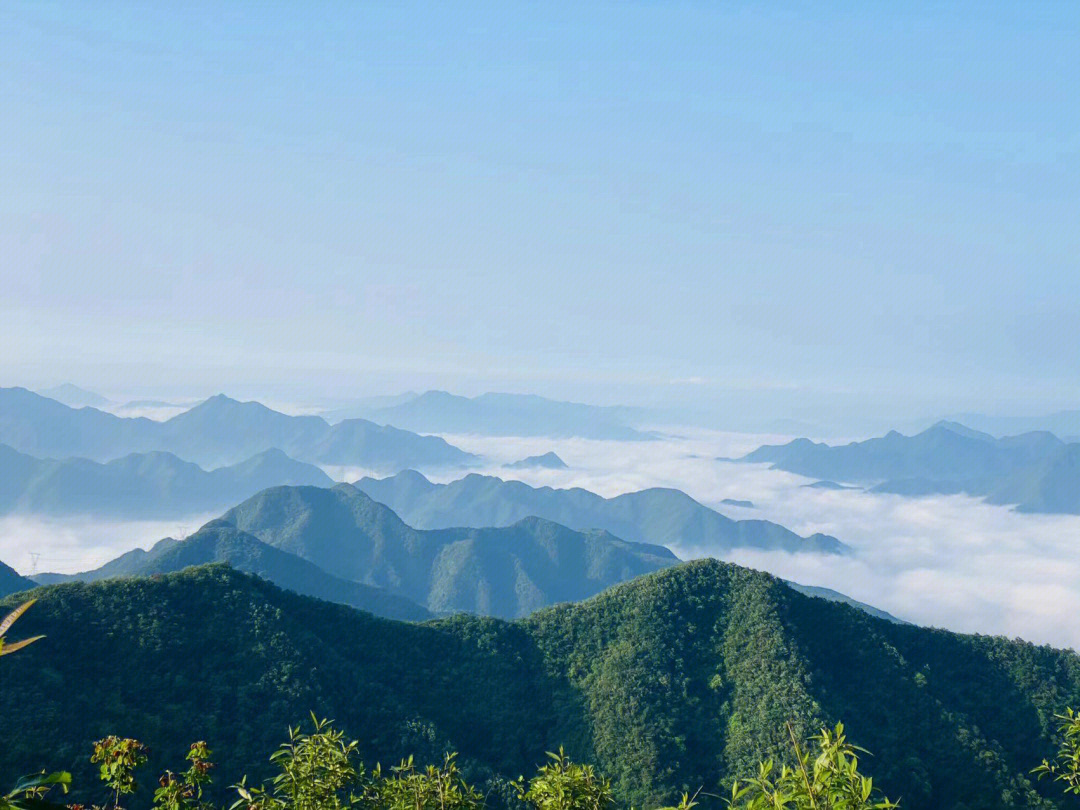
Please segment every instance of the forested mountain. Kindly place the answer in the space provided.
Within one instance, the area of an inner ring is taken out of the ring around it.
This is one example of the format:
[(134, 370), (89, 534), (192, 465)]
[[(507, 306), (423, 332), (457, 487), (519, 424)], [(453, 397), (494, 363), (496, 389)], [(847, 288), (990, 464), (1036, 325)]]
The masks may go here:
[(710, 560), (684, 564), (617, 586), (586, 602), (555, 606), (513, 623), (465, 616), (419, 625), (395, 622), (299, 596), (224, 567), (198, 568), (152, 580), (121, 580), (40, 588), (38, 604), (20, 621), (20, 632), (47, 638), (5, 661), (0, 710), (6, 719), (6, 744), (0, 752), (0, 778), (60, 766), (75, 771), (75, 801), (93, 801), (89, 743), (109, 732), (135, 736), (151, 744), (154, 768), (180, 762), (191, 740), (206, 739), (215, 753), (217, 785), (266, 774), (266, 754), (310, 711), (331, 718), (359, 743), (366, 762), (392, 762), (411, 752), (428, 762), (452, 747), (475, 779), (531, 772), (558, 744), (611, 776), (619, 802), (655, 806), (702, 785), (704, 806), (723, 806), (712, 795), (733, 775), (750, 775), (760, 758), (789, 751), (785, 721), (801, 735), (842, 718), (854, 742), (874, 752), (865, 763), (880, 788), (910, 808), (1067, 807), (1070, 800), (1050, 783), (1031, 784), (1029, 770), (1052, 751), (1052, 713), (1080, 700), (1080, 660), (1075, 654), (998, 638), (959, 635), (881, 621), (844, 605), (803, 596), (768, 575)]
[(14, 569), (0, 561), (0, 597), (6, 596), (13, 593), (36, 587), (35, 582), (18, 574)]
[(318, 467), (291, 459), (280, 450), (267, 450), (238, 464), (207, 471), (170, 453), (160, 451), (130, 455), (103, 464), (79, 457), (61, 460), (37, 459), (0, 444), (0, 513), (11, 512), (57, 515), (82, 514), (127, 518), (164, 518), (211, 512), (225, 508), (270, 486), (283, 485), (333, 486), (334, 481)]
[(761, 447), (739, 460), (770, 463), (773, 467), (806, 476), (872, 485), (873, 491), (913, 496), (964, 493), (985, 497), (992, 503), (1016, 505), (1023, 512), (1080, 513), (1080, 444), (1067, 444), (1048, 432), (1033, 432), (999, 439), (955, 423), (942, 422), (914, 436), (905, 436), (894, 431), (882, 437), (835, 447), (801, 438), (784, 445)]
[(451, 467), (470, 464), (476, 458), (434, 436), (425, 436), (363, 420), (348, 420), (332, 425), (317, 416), (289, 416), (254, 402), (238, 402), (220, 394), (162, 423), (143, 418), (123, 418), (87, 407), (74, 409), (21, 388), (0, 389), (0, 441), (20, 452), (39, 457), (65, 458), (76, 456), (104, 462), (137, 452), (166, 451), (207, 468), (234, 464), (271, 449), (280, 449), (293, 458), (312, 463), (358, 466), (391, 472), (413, 467)]
[(471, 398), (451, 394), (444, 391), (430, 391), (393, 405), (362, 410), (356, 413), (383, 424), (391, 424), (424, 433), (471, 433), (487, 435), (572, 437), (615, 440), (635, 440), (649, 438), (649, 434), (636, 430), (628, 424), (632, 409), (617, 407), (605, 407), (551, 400), (539, 396), (501, 393), (487, 393)]
[(466, 612), (507, 617), (524, 615), (544, 605), (586, 598), (613, 584), (679, 562), (666, 547), (624, 541), (602, 530), (577, 531), (531, 516), (506, 527), (418, 530), (409, 526), (389, 508), (347, 484), (332, 488), (282, 487), (267, 489), (225, 513), (223, 520), (273, 546), (296, 555), (341, 578), (385, 588), (425, 606), (434, 613)]
[(660, 545), (708, 548), (712, 554), (738, 547), (834, 553), (845, 553), (849, 548), (835, 538), (820, 533), (804, 538), (779, 525), (765, 520), (732, 520), (706, 507), (679, 490), (652, 488), (607, 499), (583, 489), (535, 488), (521, 482), (471, 474), (446, 485), (433, 483), (416, 471), (407, 471), (385, 479), (363, 478), (355, 486), (390, 507), (409, 524), (421, 528), (441, 528), (464, 525), (505, 526), (528, 516), (538, 516), (576, 529), (601, 528), (627, 540)]
[(36, 578), (41, 582), (51, 584), (67, 581), (89, 582), (119, 577), (148, 576), (174, 572), (192, 566), (214, 563), (227, 563), (238, 570), (254, 574), (283, 588), (300, 594), (346, 605), (389, 618), (412, 621), (431, 618), (432, 614), (418, 604), (384, 589), (338, 578), (302, 558), (273, 547), (221, 520), (212, 521), (184, 540), (165, 538), (148, 550), (135, 549), (95, 570), (73, 575), (44, 574)]

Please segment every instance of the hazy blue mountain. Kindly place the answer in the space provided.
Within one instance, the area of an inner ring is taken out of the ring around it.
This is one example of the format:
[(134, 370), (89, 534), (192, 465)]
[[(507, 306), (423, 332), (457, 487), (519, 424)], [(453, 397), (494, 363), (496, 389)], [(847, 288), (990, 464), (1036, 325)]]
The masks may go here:
[(753, 501), (738, 499), (726, 498), (720, 501), (721, 505), (725, 505), (750, 509), (755, 508)]
[(412, 525), (430, 529), (466, 525), (507, 526), (527, 516), (538, 516), (576, 529), (601, 528), (627, 540), (666, 546), (683, 545), (707, 549), (716, 554), (735, 547), (839, 553), (849, 550), (836, 538), (819, 534), (804, 538), (777, 524), (762, 520), (732, 520), (703, 505), (679, 490), (658, 488), (644, 490), (607, 499), (583, 489), (534, 488), (525, 483), (472, 474), (448, 484), (435, 484), (413, 470), (384, 479), (364, 478), (354, 485), (390, 507)]
[[(896, 494), (911, 497), (924, 497), (934, 495), (949, 495), (962, 493), (968, 491), (963, 484), (955, 481), (943, 480), (937, 480), (917, 477), (909, 478), (893, 479), (871, 487), (867, 491), (879, 494)], [(845, 489), (850, 489), (853, 487), (841, 487)]]
[(123, 577), (159, 575), (178, 571), (191, 566), (223, 562), (239, 570), (256, 575), (297, 593), (347, 605), (385, 617), (418, 622), (433, 617), (429, 611), (407, 598), (376, 587), (338, 578), (304, 559), (269, 545), (221, 520), (214, 520), (184, 540), (165, 538), (148, 550), (135, 549), (95, 570), (73, 575), (44, 574), (36, 579), (44, 585), (67, 581), (93, 581)]
[(541, 455), (530, 456), (514, 462), (504, 465), (505, 468), (518, 470), (523, 469), (568, 469), (568, 467), (562, 459), (554, 452), (549, 452)]
[(491, 435), (578, 437), (597, 439), (633, 440), (649, 438), (649, 435), (629, 426), (628, 419), (633, 410), (619, 407), (605, 407), (551, 400), (535, 395), (488, 393), (470, 399), (441, 391), (430, 391), (397, 405), (373, 409), (366, 415), (372, 420), (426, 433), (469, 433)]
[(39, 391), (40, 395), (56, 400), (72, 408), (92, 407), (101, 409), (111, 404), (108, 399), (94, 392), (79, 387), (69, 383), (65, 383), (57, 386)]
[(36, 582), (20, 575), (13, 569), (4, 563), (0, 561), (0, 598), (10, 594), (34, 588), (37, 584)]
[(806, 476), (844, 482), (875, 483), (896, 479), (917, 478), (951, 481), (999, 476), (1042, 457), (1062, 446), (1062, 442), (1050, 434), (1028, 434), (1000, 440), (953, 423), (942, 422), (914, 436), (906, 436), (894, 431), (882, 437), (835, 447), (800, 438), (785, 445), (760, 447), (740, 460), (771, 463), (773, 467)]
[(964, 413), (949, 418), (954, 421), (997, 436), (1009, 436), (1029, 432), (1049, 432), (1061, 437), (1080, 436), (1080, 410), (1066, 410), (1042, 416), (992, 416), (976, 413)]
[(268, 450), (238, 464), (209, 471), (166, 452), (136, 453), (104, 464), (77, 457), (61, 460), (37, 459), (0, 444), (0, 513), (11, 512), (51, 514), (85, 514), (129, 518), (163, 518), (210, 512), (225, 508), (270, 486), (290, 484), (297, 485), (333, 486), (333, 480), (317, 467), (291, 459), (280, 450)]
[(854, 599), (844, 594), (828, 588), (805, 585), (788, 580), (783, 580), (789, 587), (805, 595), (850, 605), (872, 616), (897, 624), (911, 624), (885, 611)]
[(822, 480), (802, 485), (805, 488), (838, 491), (855, 489), (859, 489), (859, 487), (846, 486), (833, 481), (826, 480)]
[(321, 412), (322, 417), (333, 423), (352, 418), (367, 418), (375, 411), (401, 405), (416, 398), (421, 395), (413, 390), (395, 395), (380, 395), (358, 398), (344, 405), (335, 406)]
[(133, 453), (164, 451), (209, 468), (233, 464), (270, 449), (280, 449), (293, 458), (312, 463), (355, 466), (390, 472), (412, 467), (454, 467), (469, 464), (476, 458), (433, 436), (425, 436), (363, 420), (347, 420), (332, 426), (319, 416), (289, 416), (255, 402), (238, 402), (220, 394), (166, 421), (158, 422), (143, 418), (123, 418), (91, 408), (74, 409), (21, 388), (0, 389), (0, 442), (33, 456), (59, 458), (77, 456), (103, 462)]
[(679, 562), (666, 547), (624, 541), (600, 529), (581, 532), (532, 516), (505, 527), (420, 530), (410, 527), (389, 508), (349, 485), (340, 485), (330, 489), (307, 487), (280, 487), (266, 490), (228, 511), (222, 519), (268, 544), (307, 560), (341, 578), (389, 589), (441, 614), (461, 611), (506, 617), (521, 616), (548, 604), (587, 598), (610, 585)]
[(1080, 444), (1071, 443), (1065, 445), (1046, 458), (1025, 466), (994, 483), (987, 494), (987, 501), (1000, 504), (1017, 504), (1018, 510), (1028, 512), (1080, 514)]
[(73, 408), (23, 388), (0, 388), (0, 442), (22, 452), (41, 458), (45, 457), (62, 458), (76, 456), (107, 461), (129, 453), (153, 449), (153, 440), (161, 426), (146, 418), (125, 419), (90, 407)]
[(1051, 433), (1041, 431), (999, 438), (957, 423), (942, 422), (912, 437), (893, 432), (883, 437), (836, 447), (800, 439), (781, 446), (764, 446), (744, 457), (743, 461), (770, 463), (775, 468), (813, 477), (825, 477), (871, 485), (871, 492), (919, 496), (965, 493), (986, 498), (991, 503), (1014, 505), (1021, 511), (1057, 513), (1080, 513), (1080, 445), (1065, 443)]

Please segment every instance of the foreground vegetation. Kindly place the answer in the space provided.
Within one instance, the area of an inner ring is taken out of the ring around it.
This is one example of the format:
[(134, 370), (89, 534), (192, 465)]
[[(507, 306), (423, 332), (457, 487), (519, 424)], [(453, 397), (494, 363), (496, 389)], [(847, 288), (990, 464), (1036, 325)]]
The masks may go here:
[[(0, 785), (48, 764), (73, 773), (71, 801), (102, 805), (95, 769), (86, 757), (93, 743), (118, 732), (150, 743), (143, 770), (159, 774), (185, 760), (193, 738), (208, 741), (216, 764), (199, 800), (224, 807), (238, 798), (228, 787), (246, 773), (252, 797), (271, 797), (278, 765), (267, 760), (286, 728), (313, 708), (356, 742), (351, 760), (359, 763), (397, 762), (408, 753), (443, 770), (450, 750), (459, 776), (493, 807), (525, 801), (514, 786), (563, 745), (567, 763), (590, 762), (616, 805), (649, 808), (677, 805), (684, 793), (700, 805), (762, 808), (832, 806), (783, 803), (797, 784), (832, 778), (816, 766), (823, 747), (858, 745), (875, 752), (872, 760), (843, 747), (830, 768), (848, 776), (868, 765), (880, 794), (911, 808), (1067, 807), (1069, 801), (1049, 779), (1035, 779), (1031, 766), (1058, 753), (1055, 712), (1080, 702), (1080, 665), (1075, 654), (1022, 643), (893, 625), (846, 606), (801, 596), (769, 576), (714, 562), (697, 562), (635, 580), (585, 602), (548, 609), (516, 623), (466, 616), (419, 625), (395, 622), (281, 591), (265, 582), (217, 565), (154, 578), (56, 586), (35, 591), (39, 603), (19, 621), (25, 634), (49, 636), (4, 660), (0, 703), (7, 734), (0, 756)], [(851, 743), (836, 726), (842, 718), (858, 736)], [(371, 767), (364, 778), (395, 771)], [(864, 788), (852, 778), (851, 801)]]

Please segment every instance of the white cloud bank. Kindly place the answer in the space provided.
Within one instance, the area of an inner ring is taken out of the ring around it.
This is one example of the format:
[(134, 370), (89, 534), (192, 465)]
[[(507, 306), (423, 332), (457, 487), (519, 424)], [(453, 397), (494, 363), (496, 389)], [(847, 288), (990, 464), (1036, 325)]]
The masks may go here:
[[(685, 433), (665, 441), (617, 442), (565, 439), (446, 436), (453, 444), (491, 459), (483, 472), (539, 485), (581, 486), (607, 496), (653, 486), (675, 486), (731, 517), (771, 519), (803, 534), (819, 531), (834, 535), (856, 550), (849, 558), (739, 550), (723, 558), (805, 583), (832, 588), (914, 622), (968, 632), (1003, 634), (1080, 650), (1080, 517), (1023, 515), (961, 495), (909, 500), (900, 496), (805, 488), (808, 479), (756, 466), (715, 461), (716, 456), (735, 457), (778, 437), (706, 432)], [(199, 515), (180, 521), (107, 522), (84, 519), (0, 518), (0, 559), (26, 574), (32, 566), (31, 553), (39, 554), (38, 571), (74, 572), (94, 567), (134, 547), (147, 547), (164, 536), (185, 536), (213, 516)], [(566, 470), (506, 470), (504, 463), (553, 450), (571, 467)], [(711, 555), (715, 550), (691, 545), (674, 549), (683, 559)], [(366, 471), (334, 468), (334, 478), (354, 480)], [(726, 498), (754, 501), (755, 509), (719, 505)]]
[[(715, 461), (716, 457), (735, 457), (783, 437), (707, 432), (684, 433), (678, 438), (654, 442), (605, 442), (581, 440), (509, 439), (469, 436), (447, 437), (452, 443), (495, 460), (485, 472), (538, 485), (581, 486), (608, 496), (651, 486), (675, 486), (733, 518), (762, 518), (778, 522), (802, 534), (822, 532), (836, 536), (856, 550), (849, 558), (741, 550), (719, 557), (811, 585), (830, 587), (916, 623), (966, 632), (1018, 636), (1033, 641), (1080, 648), (1080, 516), (1025, 515), (963, 495), (915, 499), (850, 490), (837, 491), (805, 488), (810, 479), (754, 465)], [(502, 463), (553, 449), (570, 466), (569, 470), (505, 470)], [(684, 559), (716, 555), (713, 549), (693, 545), (672, 549)], [(724, 498), (751, 500), (755, 509), (719, 505)]]
[(164, 537), (185, 537), (211, 519), (213, 515), (196, 515), (184, 520), (164, 521), (116, 521), (82, 517), (47, 518), (39, 516), (9, 515), (0, 518), (0, 559), (24, 575), (36, 572), (73, 573), (94, 568), (135, 547), (147, 548)]

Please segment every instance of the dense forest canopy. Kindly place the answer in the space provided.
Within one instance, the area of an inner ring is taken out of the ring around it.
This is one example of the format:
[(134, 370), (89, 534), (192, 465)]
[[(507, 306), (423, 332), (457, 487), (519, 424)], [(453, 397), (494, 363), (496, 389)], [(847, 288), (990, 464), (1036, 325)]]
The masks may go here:
[(802, 596), (768, 575), (713, 561), (698, 561), (638, 578), (581, 603), (556, 606), (515, 622), (463, 615), (423, 624), (399, 623), (287, 592), (220, 565), (160, 577), (52, 586), (38, 590), (39, 602), (21, 621), (24, 634), (44, 633), (47, 639), (6, 660), (0, 707), (8, 721), (10, 742), (0, 754), (0, 776), (6, 779), (47, 767), (74, 771), (77, 799), (94, 778), (85, 756), (91, 741), (115, 733), (148, 741), (152, 765), (161, 769), (182, 760), (192, 740), (207, 740), (224, 775), (268, 776), (267, 758), (289, 726), (312, 711), (335, 720), (357, 743), (365, 762), (393, 762), (410, 753), (427, 763), (458, 750), (462, 768), (477, 785), (495, 785), (534, 771), (557, 746), (609, 776), (615, 800), (640, 806), (674, 803), (686, 791), (722, 792), (734, 777), (753, 773), (764, 757), (790, 762), (787, 722), (802, 740), (842, 718), (853, 742), (872, 751), (874, 783), (909, 807), (1065, 807), (1054, 786), (1031, 778), (1031, 767), (1054, 752), (1055, 712), (1080, 700), (1080, 661), (1075, 654), (1004, 639), (962, 635), (881, 621), (848, 606)]

